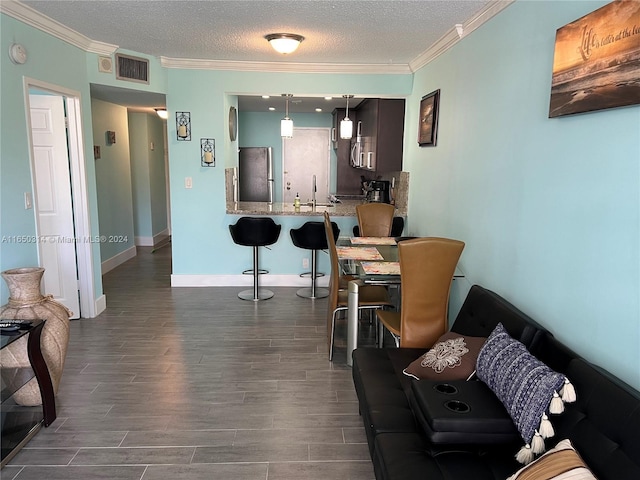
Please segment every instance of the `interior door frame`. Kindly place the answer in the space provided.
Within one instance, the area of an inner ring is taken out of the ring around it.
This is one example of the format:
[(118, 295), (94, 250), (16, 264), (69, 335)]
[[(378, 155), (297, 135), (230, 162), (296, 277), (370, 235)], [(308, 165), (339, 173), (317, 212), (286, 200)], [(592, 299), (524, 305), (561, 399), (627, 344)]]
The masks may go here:
[[(93, 242), (89, 241), (91, 237), (91, 229), (82, 125), (81, 104), (81, 96), (80, 92), (42, 81), (27, 77), (23, 77), (23, 90), (25, 101), (25, 115), (27, 123), (27, 131), (31, 180), (33, 193), (36, 191), (35, 178), (35, 166), (31, 119), (30, 113), (31, 109), (29, 98), (30, 90), (35, 89), (63, 97), (68, 121), (67, 130), (72, 193), (74, 230), (76, 239), (85, 241), (76, 241), (76, 258), (77, 262), (81, 318), (93, 318), (98, 314), (94, 297), (94, 287)], [(37, 195), (33, 194), (33, 199), (36, 236), (40, 231), (38, 216)], [(38, 260), (40, 263), (42, 252), (38, 245)]]

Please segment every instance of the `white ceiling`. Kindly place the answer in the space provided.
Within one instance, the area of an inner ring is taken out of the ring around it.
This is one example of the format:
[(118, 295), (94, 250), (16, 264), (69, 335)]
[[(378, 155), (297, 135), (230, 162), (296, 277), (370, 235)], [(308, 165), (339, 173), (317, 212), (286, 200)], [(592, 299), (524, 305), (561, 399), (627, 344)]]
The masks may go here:
[[(493, 4), (502, 2), (494, 0), (276, 0), (155, 0), (46, 0), (22, 0), (23, 4), (94, 41), (169, 60), (190, 60), (280, 66), (293, 63), (300, 71), (311, 71), (319, 65), (335, 69), (372, 68), (379, 70), (405, 67), (409, 73), (411, 64), (459, 24), (463, 25)], [(306, 38), (296, 52), (286, 56), (276, 53), (264, 38), (266, 34), (279, 32), (302, 34)], [(264, 102), (259, 98), (240, 100), (239, 108), (264, 108)], [(318, 99), (306, 98), (299, 104), (293, 104), (290, 110), (315, 108)], [(117, 93), (114, 89), (96, 87), (96, 94), (111, 97)], [(272, 100), (281, 111), (285, 102), (277, 98)], [(157, 101), (152, 94), (149, 101)]]

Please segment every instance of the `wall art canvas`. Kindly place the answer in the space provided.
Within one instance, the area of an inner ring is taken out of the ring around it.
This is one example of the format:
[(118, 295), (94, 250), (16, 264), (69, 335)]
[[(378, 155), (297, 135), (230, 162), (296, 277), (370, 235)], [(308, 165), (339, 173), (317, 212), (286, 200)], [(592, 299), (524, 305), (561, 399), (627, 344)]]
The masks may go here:
[(438, 116), (439, 112), (439, 101), (440, 89), (423, 96), (420, 103), (420, 112), (419, 125), (418, 142), (420, 146), (435, 146), (437, 141)]
[(635, 104), (640, 104), (640, 3), (636, 0), (617, 0), (557, 30), (554, 54), (553, 70), (549, 118)]

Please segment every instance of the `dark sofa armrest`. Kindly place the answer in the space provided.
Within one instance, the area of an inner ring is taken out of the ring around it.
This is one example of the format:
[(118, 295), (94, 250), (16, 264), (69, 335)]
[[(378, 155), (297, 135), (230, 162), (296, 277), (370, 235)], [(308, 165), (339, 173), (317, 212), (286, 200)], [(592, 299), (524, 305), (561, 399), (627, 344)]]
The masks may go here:
[(504, 406), (486, 384), (480, 381), (468, 381), (460, 380), (450, 381), (412, 380), (410, 401), (414, 414), (428, 441), (435, 444), (466, 445), (471, 444), (480, 445), (509, 443), (518, 441), (520, 436)]

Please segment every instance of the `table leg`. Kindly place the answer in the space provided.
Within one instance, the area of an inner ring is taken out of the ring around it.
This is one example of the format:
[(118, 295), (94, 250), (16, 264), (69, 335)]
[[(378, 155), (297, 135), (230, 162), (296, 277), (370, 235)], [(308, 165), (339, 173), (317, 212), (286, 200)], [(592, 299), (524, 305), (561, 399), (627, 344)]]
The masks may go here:
[(44, 426), (49, 426), (56, 418), (55, 397), (52, 383), (48, 369), (42, 353), (40, 343), (41, 339), (41, 335), (45, 322), (42, 322), (33, 329), (29, 334), (27, 346), (28, 356), (32, 367), (38, 382), (41, 395), (44, 421)]
[(360, 280), (353, 280), (348, 283), (348, 303), (347, 326), (347, 335), (346, 362), (348, 366), (352, 366), (352, 352), (357, 348), (358, 330), (358, 305), (359, 287), (365, 284)]

